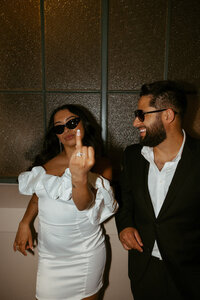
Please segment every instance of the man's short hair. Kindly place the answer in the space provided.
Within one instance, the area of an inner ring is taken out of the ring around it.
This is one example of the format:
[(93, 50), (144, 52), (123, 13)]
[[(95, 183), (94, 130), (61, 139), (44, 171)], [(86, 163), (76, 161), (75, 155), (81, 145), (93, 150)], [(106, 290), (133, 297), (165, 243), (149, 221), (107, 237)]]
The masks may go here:
[(150, 105), (151, 106), (159, 109), (166, 108), (171, 108), (178, 112), (182, 120), (187, 107), (187, 101), (186, 94), (184, 90), (178, 83), (174, 81), (165, 80), (163, 81), (158, 81), (148, 84), (146, 84), (142, 85), (140, 93), (140, 97), (143, 96), (151, 96)]

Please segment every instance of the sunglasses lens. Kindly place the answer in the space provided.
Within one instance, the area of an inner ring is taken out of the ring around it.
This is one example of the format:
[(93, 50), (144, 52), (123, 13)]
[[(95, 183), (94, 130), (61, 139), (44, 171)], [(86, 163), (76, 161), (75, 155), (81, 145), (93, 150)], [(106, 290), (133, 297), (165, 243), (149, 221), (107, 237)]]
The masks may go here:
[(53, 130), (55, 134), (62, 134), (64, 131), (65, 125), (59, 125), (54, 127), (53, 126)]
[(77, 118), (71, 119), (71, 120), (67, 122), (65, 126), (69, 129), (75, 129), (79, 123), (80, 122), (80, 118), (78, 116)]
[(53, 127), (53, 132), (56, 134), (61, 134), (65, 131), (64, 130), (66, 126), (68, 129), (75, 129), (79, 123), (80, 122), (80, 118), (78, 117), (76, 118), (74, 118), (69, 121), (64, 125), (58, 125)]
[(144, 114), (142, 110), (136, 110), (135, 113), (135, 117), (137, 117), (142, 123), (144, 120)]

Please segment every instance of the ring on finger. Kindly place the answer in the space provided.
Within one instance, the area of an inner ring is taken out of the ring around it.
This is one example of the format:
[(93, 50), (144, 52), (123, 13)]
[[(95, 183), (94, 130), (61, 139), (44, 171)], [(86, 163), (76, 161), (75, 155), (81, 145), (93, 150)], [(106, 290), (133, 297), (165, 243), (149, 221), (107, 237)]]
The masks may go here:
[(76, 156), (78, 157), (82, 157), (84, 154), (81, 152), (77, 152)]

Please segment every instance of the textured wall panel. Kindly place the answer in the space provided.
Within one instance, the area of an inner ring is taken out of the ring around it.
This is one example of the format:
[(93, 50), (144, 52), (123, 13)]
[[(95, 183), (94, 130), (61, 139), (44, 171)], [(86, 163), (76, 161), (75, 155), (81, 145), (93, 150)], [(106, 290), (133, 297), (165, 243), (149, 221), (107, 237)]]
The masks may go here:
[(0, 153), (0, 176), (17, 176), (20, 172), (25, 170), (30, 164), (30, 159), (38, 150), (38, 143), (41, 137), (44, 133), (43, 116), (43, 108), (42, 97), (38, 95), (1, 95), (0, 106), (0, 138), (1, 142)]
[(100, 55), (101, 51), (100, 40), (101, 37), (100, 32), (100, 0), (93, 1), (71, 0), (66, 1), (50, 0), (46, 2), (46, 8), (45, 12), (46, 18), (46, 62), (47, 84), (47, 89), (59, 89), (63, 90), (78, 89), (91, 90), (96, 89), (100, 89), (100, 81), (101, 77), (100, 68)]
[(169, 73), (168, 75), (170, 79), (175, 79), (187, 81), (194, 84), (200, 88), (200, 21), (200, 1), (198, 0), (185, 1), (177, 0), (173, 0), (172, 11), (172, 17), (170, 34), (169, 63)]
[(200, 95), (189, 95), (188, 98), (188, 105), (186, 114), (184, 120), (184, 127), (188, 133), (197, 138), (200, 138)]
[(109, 155), (112, 160), (114, 169), (119, 170), (121, 159), (122, 153), (126, 146), (138, 142), (138, 136), (139, 138), (138, 132), (133, 126), (134, 115), (134, 111), (137, 107), (138, 96), (130, 94), (126, 95), (122, 94), (113, 94), (109, 96), (108, 111), (108, 133), (109, 151)]
[(112, 0), (110, 1), (109, 36), (109, 89), (114, 90), (120, 89), (122, 90), (139, 89), (142, 83), (164, 78), (163, 77), (165, 41), (166, 11), (166, 1), (125, 0), (120, 0), (118, 1)]
[(41, 52), (40, 19), (39, 0), (32, 1), (30, 0), (22, 0), (18, 1), (12, 0), (0, 0), (0, 34), (1, 38), (0, 51), (0, 89), (10, 90), (19, 89), (29, 89), (34, 90), (41, 89)]
[(59, 106), (66, 104), (73, 104), (80, 105), (86, 108), (92, 115), (99, 124), (100, 122), (100, 95), (98, 94), (79, 94), (74, 93), (70, 94), (51, 94), (47, 96), (47, 119), (49, 120), (51, 112), (56, 108)]

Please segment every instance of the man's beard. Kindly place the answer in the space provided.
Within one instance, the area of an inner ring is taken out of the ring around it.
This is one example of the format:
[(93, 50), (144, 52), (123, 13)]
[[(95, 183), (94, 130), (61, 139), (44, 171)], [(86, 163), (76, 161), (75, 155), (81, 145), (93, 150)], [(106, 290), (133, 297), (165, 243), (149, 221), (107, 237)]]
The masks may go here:
[(146, 127), (146, 134), (144, 137), (140, 137), (140, 144), (143, 146), (155, 147), (156, 146), (163, 142), (166, 138), (166, 131), (160, 118), (160, 116), (150, 127)]

